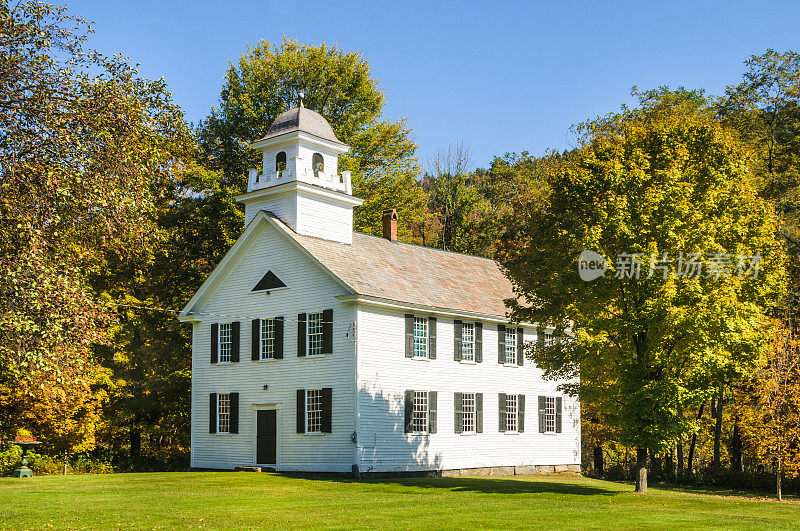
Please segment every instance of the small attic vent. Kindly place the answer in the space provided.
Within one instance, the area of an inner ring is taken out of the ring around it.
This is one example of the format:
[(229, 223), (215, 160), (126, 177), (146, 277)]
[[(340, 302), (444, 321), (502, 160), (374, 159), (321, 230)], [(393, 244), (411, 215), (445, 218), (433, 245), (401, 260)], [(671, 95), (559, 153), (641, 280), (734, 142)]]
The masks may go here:
[(286, 287), (286, 284), (281, 281), (275, 274), (270, 271), (268, 271), (255, 286), (251, 291), (259, 291), (270, 290), (279, 288)]

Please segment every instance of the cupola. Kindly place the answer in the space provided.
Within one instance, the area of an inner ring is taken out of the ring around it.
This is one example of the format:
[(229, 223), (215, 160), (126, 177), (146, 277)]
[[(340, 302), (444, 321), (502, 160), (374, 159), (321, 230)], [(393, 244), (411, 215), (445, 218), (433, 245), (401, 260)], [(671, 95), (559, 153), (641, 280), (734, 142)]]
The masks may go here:
[(339, 141), (327, 120), (316, 112), (303, 106), (302, 95), (299, 106), (286, 111), (277, 117), (264, 137), (252, 143), (251, 147), (262, 153), (262, 168), (249, 170), (247, 193), (236, 198), (245, 205), (245, 225), (249, 224), (260, 209), (270, 211), (298, 233), (352, 244), (353, 208), (364, 201), (353, 196), (349, 171), (338, 173), (338, 156), (350, 150), (349, 146)]

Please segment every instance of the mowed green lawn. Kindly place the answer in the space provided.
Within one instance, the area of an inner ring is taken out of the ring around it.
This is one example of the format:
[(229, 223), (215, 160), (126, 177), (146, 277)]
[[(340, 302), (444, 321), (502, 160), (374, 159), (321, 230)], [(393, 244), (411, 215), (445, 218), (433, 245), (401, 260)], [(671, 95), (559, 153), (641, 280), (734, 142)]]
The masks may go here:
[(342, 529), (367, 528), (443, 529), (462, 528), (677, 528), (800, 528), (800, 505), (759, 501), (651, 489), (648, 495), (635, 495), (629, 485), (575, 477), (522, 477), (401, 479), (357, 482), (332, 478), (292, 477), (263, 473), (191, 472), (34, 477), (30, 479), (0, 478), (0, 528), (196, 528), (276, 528), (321, 527)]

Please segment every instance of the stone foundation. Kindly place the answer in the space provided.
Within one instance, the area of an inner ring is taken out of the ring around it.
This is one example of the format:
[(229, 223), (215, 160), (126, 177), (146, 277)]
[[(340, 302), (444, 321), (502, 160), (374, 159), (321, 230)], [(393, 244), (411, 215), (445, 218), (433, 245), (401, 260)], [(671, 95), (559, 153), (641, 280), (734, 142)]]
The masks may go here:
[(360, 472), (360, 477), (366, 479), (394, 478), (399, 477), (463, 477), (468, 476), (479, 477), (525, 475), (541, 475), (559, 473), (566, 473), (581, 474), (580, 464), (569, 464), (567, 465), (534, 465), (512, 466), (484, 467), (439, 470), (419, 471), (375, 472)]

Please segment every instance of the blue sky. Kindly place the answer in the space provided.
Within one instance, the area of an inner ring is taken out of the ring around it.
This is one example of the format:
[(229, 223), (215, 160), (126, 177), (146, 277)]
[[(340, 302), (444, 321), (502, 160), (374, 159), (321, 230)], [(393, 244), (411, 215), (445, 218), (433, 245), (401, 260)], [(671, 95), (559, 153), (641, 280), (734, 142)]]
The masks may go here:
[(741, 78), (744, 60), (769, 48), (800, 51), (800, 2), (756, 1), (629, 2), (608, 0), (577, 2), (363, 2), (266, 1), (72, 0), (71, 10), (96, 23), (90, 46), (109, 54), (121, 52), (139, 62), (144, 76), (164, 77), (190, 121), (199, 121), (216, 104), (227, 65), (257, 40), (278, 41), (285, 35), (306, 43), (324, 42), (362, 53), (370, 62), (372, 72), (386, 96), (385, 116), (393, 118), (407, 117), (419, 145), (421, 162), (452, 141), (461, 141), (471, 150), (473, 165), (487, 167), (494, 156), (523, 149), (538, 154), (549, 148), (562, 149), (570, 146), (570, 126), (595, 115), (616, 110), (622, 102), (630, 102), (630, 87), (651, 88), (663, 85), (702, 88), (715, 95)]

